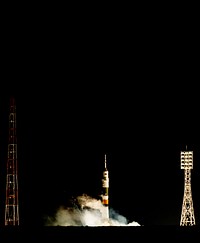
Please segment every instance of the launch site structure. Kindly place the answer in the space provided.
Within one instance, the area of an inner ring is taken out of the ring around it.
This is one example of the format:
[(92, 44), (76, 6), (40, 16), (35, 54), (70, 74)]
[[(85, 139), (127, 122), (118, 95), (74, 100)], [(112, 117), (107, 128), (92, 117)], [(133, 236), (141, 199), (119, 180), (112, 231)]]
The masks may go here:
[(8, 147), (8, 151), (6, 169), (6, 189), (5, 210), (5, 225), (19, 225), (19, 214), (18, 193), (18, 173), (17, 152), (17, 146), (16, 125), (16, 105), (14, 97), (10, 98), (9, 116)]
[(191, 169), (193, 169), (193, 151), (181, 151), (180, 156), (181, 165), (181, 169), (184, 169), (184, 193), (182, 207), (182, 211), (181, 215), (180, 226), (191, 226), (195, 225), (195, 220), (193, 204), (192, 196), (191, 183)]

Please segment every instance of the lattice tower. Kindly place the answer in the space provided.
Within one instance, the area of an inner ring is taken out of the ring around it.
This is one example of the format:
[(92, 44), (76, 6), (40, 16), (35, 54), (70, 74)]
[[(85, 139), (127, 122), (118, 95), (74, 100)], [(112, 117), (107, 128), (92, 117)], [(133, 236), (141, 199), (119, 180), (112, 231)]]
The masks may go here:
[(17, 153), (17, 146), (16, 125), (16, 107), (15, 100), (12, 96), (10, 99), (9, 121), (9, 125), (8, 146), (7, 164), (6, 169), (6, 190), (5, 211), (5, 225), (19, 225), (19, 214), (18, 193), (18, 174)]
[(191, 169), (193, 169), (193, 151), (181, 151), (180, 157), (181, 163), (181, 169), (184, 169), (184, 193), (182, 207), (182, 211), (181, 215), (180, 226), (191, 226), (195, 225), (195, 220), (193, 204), (192, 196), (191, 183)]

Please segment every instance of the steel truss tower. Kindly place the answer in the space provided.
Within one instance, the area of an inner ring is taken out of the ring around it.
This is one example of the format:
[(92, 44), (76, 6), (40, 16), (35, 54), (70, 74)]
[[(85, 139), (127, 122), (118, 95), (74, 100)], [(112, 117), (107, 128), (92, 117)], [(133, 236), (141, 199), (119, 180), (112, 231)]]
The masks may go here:
[(16, 107), (15, 100), (12, 96), (12, 98), (10, 98), (9, 117), (9, 124), (8, 145), (8, 153), (7, 157), (6, 176), (6, 191), (5, 210), (5, 225), (19, 225), (19, 215), (18, 194), (18, 174), (17, 153), (17, 147), (16, 126)]
[(191, 226), (195, 225), (195, 220), (193, 204), (191, 186), (191, 169), (193, 169), (193, 151), (182, 151), (180, 155), (181, 165), (181, 169), (184, 169), (184, 194), (182, 206), (182, 211), (181, 215), (180, 226)]

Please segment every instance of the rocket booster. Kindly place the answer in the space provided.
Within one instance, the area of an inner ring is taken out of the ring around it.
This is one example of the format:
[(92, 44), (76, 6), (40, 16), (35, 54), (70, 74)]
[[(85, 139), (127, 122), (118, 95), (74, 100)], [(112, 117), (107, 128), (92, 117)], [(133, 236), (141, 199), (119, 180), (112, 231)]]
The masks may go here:
[(103, 172), (102, 187), (102, 204), (106, 207), (105, 210), (105, 217), (108, 218), (109, 218), (109, 212), (108, 208), (109, 204), (109, 177), (107, 167), (106, 155), (105, 154), (105, 159), (104, 164), (105, 162), (105, 167)]

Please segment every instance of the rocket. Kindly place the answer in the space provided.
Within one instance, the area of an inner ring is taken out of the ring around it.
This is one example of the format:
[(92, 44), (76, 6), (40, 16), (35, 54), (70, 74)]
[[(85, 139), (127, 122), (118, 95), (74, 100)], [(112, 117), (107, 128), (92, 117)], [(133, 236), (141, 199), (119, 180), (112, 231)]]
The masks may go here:
[(105, 153), (105, 158), (104, 163), (105, 167), (104, 168), (102, 182), (102, 203), (105, 207), (103, 208), (105, 208), (104, 215), (103, 215), (105, 219), (108, 219), (109, 217), (109, 174), (107, 168), (106, 154)]

